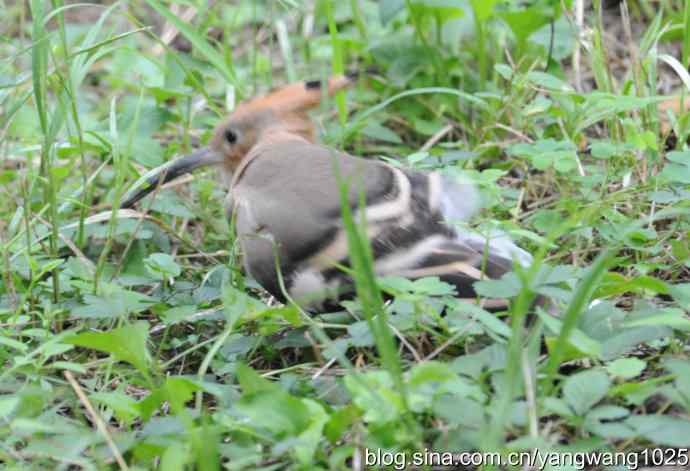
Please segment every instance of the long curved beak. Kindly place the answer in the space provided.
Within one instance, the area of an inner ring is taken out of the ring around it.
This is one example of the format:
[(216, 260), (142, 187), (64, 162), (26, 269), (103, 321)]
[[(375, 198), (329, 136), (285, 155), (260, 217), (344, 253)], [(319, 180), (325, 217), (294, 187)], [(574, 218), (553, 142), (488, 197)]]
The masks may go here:
[(203, 147), (186, 156), (173, 160), (151, 170), (143, 175), (134, 184), (126, 196), (120, 208), (130, 208), (136, 203), (154, 190), (159, 186), (171, 181), (185, 174), (190, 173), (199, 168), (213, 165), (217, 165), (223, 162), (223, 156), (208, 147)]

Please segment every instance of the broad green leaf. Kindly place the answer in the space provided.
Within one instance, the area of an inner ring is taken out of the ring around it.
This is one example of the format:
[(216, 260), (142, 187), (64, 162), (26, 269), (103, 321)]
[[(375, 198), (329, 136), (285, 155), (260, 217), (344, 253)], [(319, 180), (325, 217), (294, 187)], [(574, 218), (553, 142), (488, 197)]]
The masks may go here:
[(474, 387), (467, 384), (465, 380), (457, 375), (448, 364), (435, 361), (427, 361), (415, 365), (410, 371), (407, 376), (407, 383), (409, 386), (409, 397), (410, 407), (413, 411), (420, 412), (427, 410), (432, 407), (435, 398), (445, 394), (451, 394), (458, 397), (476, 397), (481, 394)]
[(84, 295), (84, 304), (73, 309), (73, 315), (78, 318), (106, 319), (110, 318), (127, 317), (127, 315), (140, 312), (150, 307), (155, 301), (153, 298), (138, 292), (127, 290), (115, 285), (101, 285), (101, 295), (96, 295), (88, 294)]
[(14, 413), (14, 412), (20, 404), (21, 400), (20, 396), (12, 395), (4, 395), (0, 397), (0, 418), (5, 419)]
[(559, 398), (550, 396), (543, 399), (543, 403), (545, 411), (549, 413), (558, 415), (562, 417), (569, 417), (574, 415), (573, 411), (570, 407), (567, 402)]
[(645, 368), (647, 364), (646, 362), (636, 358), (622, 358), (614, 361), (607, 365), (607, 370), (611, 375), (625, 379), (631, 379), (640, 375)]
[(166, 402), (170, 404), (170, 409), (176, 414), (183, 414), (185, 410), (185, 404), (192, 399), (194, 392), (198, 391), (202, 389), (197, 383), (188, 378), (177, 376), (168, 376), (163, 385), (152, 390), (150, 394), (144, 399), (137, 404), (143, 421), (148, 421), (154, 412), (162, 406)]
[[(504, 338), (508, 338), (511, 336), (512, 332), (509, 326), (503, 321), (491, 313), (474, 304), (453, 300), (456, 301), (449, 304), (449, 310), (452, 306), (453, 311), (468, 312), (472, 318), (478, 321), (488, 330)], [(465, 328), (465, 325), (458, 328)]]
[(544, 7), (543, 4), (537, 4), (525, 9), (511, 8), (501, 14), (502, 17), (509, 26), (517, 39), (519, 46), (522, 46), (530, 35), (538, 30), (544, 25), (548, 23), (553, 17), (552, 9)]
[(631, 415), (629, 410), (623, 407), (602, 405), (593, 409), (585, 416), (585, 429), (592, 433), (605, 438), (620, 439), (626, 439), (633, 438), (637, 435), (631, 426), (621, 420)]
[(668, 180), (668, 181), (673, 182), (685, 184), (690, 184), (690, 165), (681, 165), (673, 163), (670, 163), (665, 165), (660, 174), (660, 175)]
[(363, 320), (354, 323), (347, 326), (347, 331), (351, 338), (350, 346), (361, 347), (367, 347), (375, 345), (375, 340), (367, 322)]
[(671, 252), (678, 261), (683, 262), (690, 258), (690, 247), (687, 240), (671, 240), (669, 242), (672, 248)]
[(366, 125), (361, 131), (361, 133), (370, 138), (378, 140), (395, 144), (402, 144), (402, 140), (395, 132), (379, 123), (373, 121), (369, 121)]
[(686, 306), (690, 306), (690, 283), (679, 284), (671, 285), (669, 288), (670, 293), (676, 301)]
[(443, 23), (452, 19), (461, 18), (464, 14), (464, 10), (460, 7), (458, 2), (454, 0), (413, 0), (408, 3), (411, 16), (417, 17), (421, 20), (427, 17), (433, 18), (436, 22)]
[(407, 382), (410, 386), (414, 387), (422, 385), (426, 383), (443, 383), (457, 378), (457, 376), (447, 364), (436, 361), (427, 361), (417, 364), (412, 368), (408, 374), (408, 378)]
[(505, 80), (511, 80), (513, 77), (513, 69), (509, 66), (507, 64), (499, 63), (494, 66), (494, 70)]
[(553, 25), (550, 23), (543, 26), (528, 37), (528, 42), (541, 48), (544, 54), (551, 52), (551, 57), (555, 62), (559, 62), (566, 58), (571, 56), (577, 40), (577, 36), (575, 32), (575, 26), (570, 18), (563, 15), (558, 18)]
[(112, 409), (116, 416), (120, 419), (128, 423), (132, 421), (140, 415), (140, 411), (136, 400), (120, 391), (113, 392), (99, 392), (93, 393), (88, 397), (94, 401)]
[(146, 347), (149, 324), (145, 321), (139, 321), (107, 332), (88, 332), (68, 337), (64, 341), (71, 344), (111, 354), (115, 360), (126, 362), (136, 367), (139, 371), (148, 376), (151, 359)]
[[(602, 346), (600, 342), (590, 337), (579, 329), (574, 328), (570, 334), (567, 342), (578, 351), (588, 356), (595, 358), (601, 358), (602, 354)], [(561, 320), (551, 316), (542, 311), (538, 311), (539, 316), (549, 330), (556, 334), (560, 334), (563, 325)], [(547, 344), (550, 349), (555, 347), (555, 339), (547, 339)], [(576, 352), (570, 351), (570, 359), (577, 358)]]
[(322, 405), (311, 399), (305, 398), (301, 401), (307, 410), (309, 415), (309, 422), (307, 426), (298, 436), (298, 442), (296, 443), (294, 452), (297, 459), (301, 464), (308, 465), (312, 463), (316, 450), (320, 447), (323, 434), (324, 426), (328, 421), (329, 417)]
[(544, 263), (539, 269), (539, 271), (535, 277), (534, 285), (558, 284), (566, 282), (571, 282), (579, 277), (580, 272), (576, 267), (569, 265), (563, 265), (551, 266)]
[(483, 22), (493, 15), (494, 11), (494, 7), (498, 0), (470, 0), (471, 5), (473, 9), (476, 18), (479, 22)]
[(634, 428), (639, 435), (649, 440), (656, 445), (675, 447), (686, 447), (690, 446), (690, 422), (685, 418), (655, 415), (638, 415), (628, 419), (626, 423)]
[(184, 218), (192, 219), (196, 217), (194, 213), (188, 209), (181, 197), (177, 193), (170, 191), (162, 191), (153, 202), (151, 206), (151, 210), (154, 211), (179, 217)]
[(554, 76), (553, 75), (538, 71), (531, 71), (527, 74), (526, 78), (535, 85), (539, 87), (554, 91), (566, 93), (573, 93), (574, 89), (569, 84)]
[(481, 296), (491, 298), (509, 298), (517, 296), (521, 289), (521, 283), (516, 274), (512, 272), (508, 272), (499, 279), (495, 280), (484, 280), (475, 282), (473, 286), (476, 292)]
[(309, 424), (312, 411), (302, 400), (293, 396), (279, 388), (268, 390), (261, 390), (251, 393), (246, 393), (233, 405), (237, 411), (250, 419), (252, 426), (264, 428), (270, 431), (277, 436), (296, 435), (304, 431)]
[(586, 96), (586, 102), (581, 106), (582, 110), (582, 119), (577, 129), (577, 133), (585, 129), (600, 121), (608, 118), (618, 113), (622, 113), (640, 109), (663, 101), (668, 98), (662, 96), (644, 97), (639, 97), (627, 95), (619, 95), (603, 92), (593, 92)]
[(587, 419), (604, 420), (614, 420), (624, 418), (630, 416), (630, 411), (625, 408), (617, 406), (613, 406), (603, 405), (604, 406), (599, 406), (591, 410), (587, 415)]
[(280, 390), (280, 387), (276, 384), (261, 376), (253, 369), (240, 362), (237, 365), (235, 372), (237, 376), (237, 379), (241, 387), (244, 394), (252, 394), (264, 391), (273, 391)]
[(440, 280), (438, 277), (426, 277), (414, 280), (395, 276), (377, 277), (382, 289), (394, 295), (398, 295), (406, 293), (419, 295), (420, 298), (425, 298), (431, 296), (443, 296), (455, 294), (455, 290), (453, 286)]
[(28, 349), (27, 345), (21, 342), (11, 338), (3, 336), (0, 336), (0, 345), (11, 348), (20, 352), (25, 353)]
[(598, 140), (590, 143), (591, 154), (594, 158), (605, 160), (617, 156), (621, 156), (632, 151), (631, 147), (624, 144), (615, 143), (609, 140)]
[(684, 331), (690, 331), (690, 320), (681, 309), (673, 308), (656, 309), (656, 313), (625, 322), (624, 326), (629, 328), (647, 326), (665, 326)]
[[(577, 348), (573, 343), (573, 338), (578, 336), (578, 330), (574, 331), (570, 340), (562, 349), (562, 353), (563, 357), (561, 361), (566, 362), (590, 357), (592, 356)], [(549, 352), (553, 351), (555, 349), (558, 342), (558, 336), (545, 335), (544, 342)]]
[(94, 269), (93, 265), (85, 263), (83, 260), (77, 257), (68, 258), (64, 272), (70, 275), (75, 278), (78, 278), (84, 280), (92, 280), (94, 275)]
[(687, 166), (690, 166), (690, 151), (672, 151), (667, 154), (666, 157), (669, 160), (676, 163)]
[(385, 25), (399, 13), (405, 9), (405, 0), (381, 0), (379, 3), (379, 15), (381, 22)]
[(184, 410), (185, 403), (191, 400), (194, 393), (202, 388), (195, 382), (188, 378), (177, 376), (167, 376), (164, 388), (166, 396), (166, 400), (170, 403), (171, 409), (174, 413), (179, 414)]
[(236, 326), (240, 320), (248, 321), (260, 318), (272, 313), (271, 309), (260, 300), (236, 288), (230, 283), (224, 283), (222, 286), (222, 297), (224, 310), (227, 322)]
[(624, 328), (620, 325), (617, 325), (615, 334), (603, 342), (602, 355), (602, 359), (607, 360), (615, 359), (632, 351), (640, 344), (667, 337), (672, 334), (672, 330), (668, 326), (652, 325), (642, 326), (634, 328)]
[(393, 381), (389, 373), (385, 371), (377, 371), (364, 374), (355, 373), (360, 377), (358, 379), (351, 375), (347, 375), (344, 380), (347, 388), (353, 397), (354, 404), (364, 412), (363, 418), (366, 422), (375, 423), (383, 423), (390, 422), (398, 418), (403, 411), (403, 406), (402, 399), (399, 393), (393, 389)]
[(570, 406), (577, 414), (581, 415), (585, 413), (605, 397), (610, 387), (610, 381), (607, 375), (601, 370), (587, 370), (568, 377), (565, 381), (563, 388), (563, 394), (565, 399)]
[(349, 426), (359, 418), (359, 414), (356, 407), (355, 408), (351, 403), (338, 409), (333, 413), (331, 413), (328, 423), (325, 425), (324, 432), (325, 435), (331, 443), (336, 443)]
[(434, 398), (432, 410), (435, 415), (452, 425), (459, 425), (465, 428), (479, 430), (487, 423), (487, 410), (482, 403), (461, 395), (449, 394), (444, 394), (439, 397)]
[(684, 396), (690, 405), (690, 360), (678, 358), (668, 358), (663, 363), (665, 368), (675, 375), (675, 379), (674, 382), (679, 392), (684, 395)]
[(163, 469), (173, 471), (182, 471), (189, 469), (187, 466), (190, 460), (190, 453), (189, 448), (186, 444), (176, 443), (166, 448), (160, 459), (160, 469)]
[(643, 275), (635, 278), (629, 279), (619, 273), (612, 272), (606, 274), (603, 281), (595, 293), (595, 297), (606, 297), (614, 295), (618, 295), (629, 292), (640, 293), (647, 291), (654, 293), (669, 294), (669, 287), (667, 283), (651, 276)]
[(508, 149), (509, 153), (519, 157), (529, 159), (538, 170), (545, 170), (551, 167), (562, 173), (569, 173), (577, 167), (576, 156), (576, 146), (570, 141), (557, 141), (550, 138), (537, 141), (533, 143), (522, 143), (511, 145)]
[(156, 279), (161, 280), (177, 277), (181, 274), (181, 268), (170, 254), (164, 253), (153, 253), (144, 260), (145, 266), (149, 274)]
[(578, 319), (581, 317), (586, 305), (591, 299), (594, 291), (602, 276), (611, 257), (611, 254), (608, 248), (604, 248), (594, 260), (592, 264), (577, 283), (573, 296), (563, 316), (563, 321), (559, 331), (558, 339), (554, 346), (546, 365), (547, 378), (551, 381), (561, 363), (562, 355), (561, 346), (565, 347), (576, 329)]

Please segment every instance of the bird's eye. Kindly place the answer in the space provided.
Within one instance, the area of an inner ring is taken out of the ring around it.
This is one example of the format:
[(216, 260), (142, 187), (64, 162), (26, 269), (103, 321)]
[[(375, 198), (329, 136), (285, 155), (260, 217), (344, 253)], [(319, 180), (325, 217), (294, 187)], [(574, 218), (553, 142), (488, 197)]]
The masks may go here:
[(229, 144), (232, 144), (236, 143), (237, 139), (237, 135), (235, 131), (231, 128), (227, 128), (225, 131), (224, 136), (226, 140)]

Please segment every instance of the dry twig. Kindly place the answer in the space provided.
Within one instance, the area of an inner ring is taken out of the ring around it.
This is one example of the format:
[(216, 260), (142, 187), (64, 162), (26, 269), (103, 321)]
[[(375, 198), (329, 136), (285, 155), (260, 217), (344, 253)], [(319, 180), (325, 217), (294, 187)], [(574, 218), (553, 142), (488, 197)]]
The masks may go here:
[(63, 373), (65, 377), (75, 392), (80, 401), (87, 411), (92, 421), (98, 430), (103, 436), (121, 470), (128, 471), (129, 469), (114, 441), (106, 425), (101, 418), (96, 412), (86, 395), (70, 371), (66, 370)]

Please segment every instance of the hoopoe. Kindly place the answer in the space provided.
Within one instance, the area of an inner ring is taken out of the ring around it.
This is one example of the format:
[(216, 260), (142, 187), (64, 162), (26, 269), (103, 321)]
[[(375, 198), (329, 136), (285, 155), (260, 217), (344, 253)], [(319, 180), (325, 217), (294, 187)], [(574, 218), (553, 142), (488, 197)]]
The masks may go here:
[[(503, 234), (487, 239), (477, 234), (460, 231), (451, 223), (468, 220), (477, 210), (479, 198), (473, 184), (457, 182), (436, 172), (427, 173), (399, 168), (378, 160), (359, 158), (315, 143), (315, 127), (306, 112), (321, 102), (326, 84), (331, 95), (351, 83), (351, 77), (338, 76), (323, 85), (318, 81), (299, 82), (241, 104), (216, 127), (209, 145), (156, 169), (147, 181), (149, 185), (131, 193), (122, 206), (130, 207), (160, 185), (201, 167), (216, 166), (222, 170), (228, 189), (225, 205), (228, 218), (234, 218), (245, 268), (266, 290), (283, 302), (287, 295), (309, 310), (333, 305), (353, 292), (351, 280), (339, 266), (348, 263), (348, 242), (341, 218), (340, 181), (350, 182), (347, 200), (358, 220), (364, 211), (367, 235), (371, 245), (375, 273), (380, 276), (401, 276), (415, 279), (432, 275), (455, 286), (459, 298), (477, 299), (472, 285), (476, 280), (497, 278), (512, 269), (513, 260), (526, 267), (533, 258)], [(487, 306), (495, 309), (507, 305), (506, 300), (486, 300)], [(366, 202), (365, 207), (359, 207), (362, 191)], [(281, 289), (279, 275), (283, 280), (286, 293)]]

